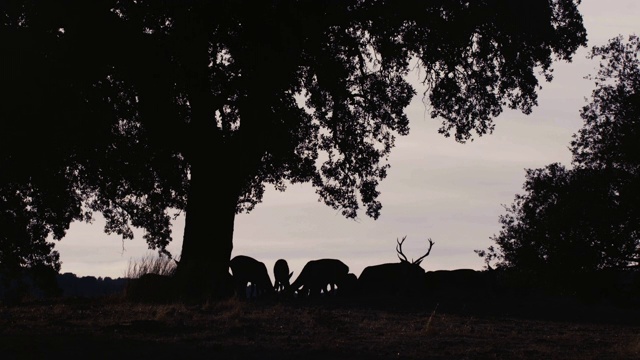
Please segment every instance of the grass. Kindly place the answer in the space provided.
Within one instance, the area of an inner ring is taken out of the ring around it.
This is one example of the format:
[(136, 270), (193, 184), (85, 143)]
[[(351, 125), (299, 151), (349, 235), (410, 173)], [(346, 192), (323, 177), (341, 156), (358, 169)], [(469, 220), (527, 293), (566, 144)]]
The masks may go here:
[(142, 275), (149, 274), (154, 274), (166, 276), (174, 276), (177, 266), (176, 261), (166, 256), (162, 256), (155, 253), (148, 253), (140, 258), (130, 260), (124, 275), (125, 278), (134, 279), (140, 278)]
[(430, 328), (430, 326), (434, 317), (435, 316), (438, 304), (436, 304), (436, 306), (431, 314), (428, 319), (426, 327), (426, 332), (429, 332)]
[(73, 355), (94, 358), (156, 358), (287, 359), (596, 359), (640, 359), (640, 324), (633, 322), (541, 319), (506, 315), (458, 313), (440, 310), (434, 306), (381, 306), (329, 299), (325, 301), (242, 301), (235, 298), (197, 305), (188, 305), (180, 303), (146, 304), (111, 298), (91, 300), (58, 300), (46, 302), (34, 302), (12, 307), (0, 307), (0, 351), (3, 359), (50, 358)]

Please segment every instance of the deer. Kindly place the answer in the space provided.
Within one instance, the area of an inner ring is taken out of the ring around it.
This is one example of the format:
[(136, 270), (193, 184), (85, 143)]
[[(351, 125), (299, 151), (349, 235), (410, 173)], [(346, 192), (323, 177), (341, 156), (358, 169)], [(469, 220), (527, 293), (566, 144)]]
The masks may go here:
[(281, 293), (287, 291), (290, 286), (290, 279), (294, 273), (289, 271), (289, 269), (287, 261), (283, 259), (280, 259), (275, 262), (273, 271), (275, 280), (274, 289), (276, 292)]
[(396, 250), (400, 263), (388, 263), (369, 266), (364, 269), (358, 279), (359, 289), (363, 295), (373, 297), (383, 295), (395, 296), (399, 295), (403, 295), (407, 296), (421, 294), (424, 290), (424, 281), (425, 271), (420, 265), (424, 258), (429, 255), (435, 242), (428, 238), (429, 246), (427, 252), (416, 260), (409, 261), (403, 252), (402, 246), (407, 237), (405, 236), (400, 240), (396, 239)]
[[(251, 257), (243, 255), (239, 255), (230, 260), (230, 264), (231, 272), (232, 272), (237, 295), (241, 297), (243, 293), (249, 298), (253, 298), (269, 294), (273, 292), (273, 285), (270, 278), (265, 264)], [(247, 289), (248, 283), (252, 283), (250, 289)]]
[(303, 297), (310, 296), (319, 296), (321, 293), (328, 294), (327, 288), (330, 287), (330, 293), (335, 294), (335, 289), (343, 286), (349, 279), (349, 267), (341, 261), (336, 259), (320, 259), (310, 261), (304, 266), (300, 274), (293, 283), (290, 288), (291, 291), (297, 291), (298, 295)]

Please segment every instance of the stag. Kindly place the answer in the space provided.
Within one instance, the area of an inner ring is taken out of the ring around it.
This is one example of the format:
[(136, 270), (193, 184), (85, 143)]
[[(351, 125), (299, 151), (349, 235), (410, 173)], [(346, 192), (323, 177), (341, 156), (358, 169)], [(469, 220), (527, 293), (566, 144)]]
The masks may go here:
[(282, 292), (287, 291), (290, 285), (290, 279), (294, 272), (289, 272), (289, 269), (287, 261), (283, 259), (278, 259), (274, 265), (274, 273), (275, 283), (274, 288), (276, 292)]
[(349, 280), (349, 267), (341, 261), (336, 259), (320, 259), (310, 261), (304, 266), (300, 274), (291, 286), (291, 291), (297, 291), (300, 296), (315, 296), (323, 293), (327, 294), (327, 289), (330, 288), (331, 293), (335, 293), (336, 288), (344, 287)]
[(230, 266), (233, 276), (236, 289), (237, 295), (246, 294), (249, 282), (251, 284), (250, 291), (246, 296), (250, 298), (256, 297), (271, 293), (273, 292), (273, 285), (270, 278), (265, 264), (251, 257), (242, 255), (239, 255), (230, 260)]
[(416, 260), (409, 261), (402, 251), (402, 246), (406, 238), (406, 236), (401, 240), (397, 240), (396, 250), (398, 258), (400, 259), (400, 263), (388, 263), (370, 266), (366, 267), (362, 272), (358, 280), (359, 286), (362, 293), (367, 296), (388, 295), (413, 295), (420, 294), (423, 290), (425, 270), (420, 266), (423, 259), (429, 255), (434, 244), (432, 240), (428, 238), (429, 246), (428, 251), (422, 256)]

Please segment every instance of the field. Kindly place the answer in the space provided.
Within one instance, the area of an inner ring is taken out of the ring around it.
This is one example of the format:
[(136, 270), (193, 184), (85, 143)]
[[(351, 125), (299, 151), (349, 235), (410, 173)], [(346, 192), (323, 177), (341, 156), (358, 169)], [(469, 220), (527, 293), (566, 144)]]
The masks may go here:
[(0, 307), (0, 359), (30, 359), (71, 358), (108, 359), (130, 358), (161, 359), (211, 358), (222, 359), (548, 359), (640, 359), (640, 316), (637, 310), (570, 305), (538, 306), (524, 305), (495, 308), (490, 311), (461, 307), (448, 309), (442, 304), (366, 304), (334, 299), (320, 299), (316, 301), (243, 301), (235, 299), (196, 305), (134, 303), (118, 297), (96, 299), (68, 299), (29, 302), (9, 307)]

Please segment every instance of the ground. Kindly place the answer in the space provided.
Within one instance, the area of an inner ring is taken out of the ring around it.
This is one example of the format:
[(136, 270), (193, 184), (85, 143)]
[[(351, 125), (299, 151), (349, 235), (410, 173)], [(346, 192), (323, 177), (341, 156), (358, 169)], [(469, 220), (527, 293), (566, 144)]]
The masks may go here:
[(519, 306), (499, 311), (480, 311), (465, 308), (447, 309), (443, 304), (368, 304), (322, 299), (318, 301), (245, 301), (234, 299), (197, 305), (136, 303), (117, 297), (96, 299), (67, 299), (27, 302), (20, 305), (0, 307), (0, 359), (85, 358), (97, 359), (132, 358), (166, 359), (207, 358), (232, 359), (561, 359), (640, 359), (640, 314), (634, 309), (595, 309), (571, 307), (561, 311), (544, 307), (519, 312)]

